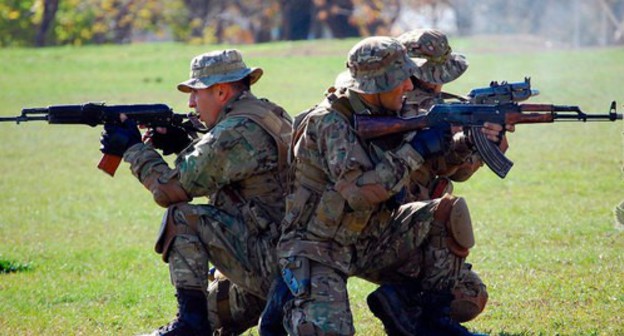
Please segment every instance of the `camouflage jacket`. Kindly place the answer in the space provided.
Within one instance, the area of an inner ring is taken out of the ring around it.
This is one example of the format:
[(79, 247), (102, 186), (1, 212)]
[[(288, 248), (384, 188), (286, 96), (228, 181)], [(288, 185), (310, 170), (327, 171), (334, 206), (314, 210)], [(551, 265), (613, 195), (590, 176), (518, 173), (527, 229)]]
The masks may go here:
[(296, 118), (293, 136), (293, 150), (294, 189), (287, 199), (287, 211), (283, 223), (283, 233), (278, 249), (281, 258), (299, 254), (321, 262), (340, 264), (339, 269), (347, 270), (350, 254), (347, 250), (356, 243), (359, 235), (369, 223), (369, 219), (380, 212), (389, 213), (393, 207), (392, 202), (394, 196), (401, 193), (409, 182), (409, 175), (421, 166), (423, 159), (401, 135), (397, 135), (399, 144), (392, 149), (384, 149), (375, 143), (361, 140), (352, 127), (349, 113), (364, 114), (379, 114), (383, 112), (365, 105), (356, 93), (347, 90), (337, 95), (331, 95), (320, 104)]
[(248, 92), (244, 92), (229, 103), (221, 112), (216, 125), (179, 155), (175, 162), (175, 168), (170, 169), (162, 157), (149, 145), (141, 144), (131, 147), (124, 156), (125, 160), (131, 163), (131, 171), (142, 181), (145, 176), (156, 171), (160, 173), (160, 181), (164, 183), (173, 178), (177, 178), (181, 186), (190, 197), (207, 196), (211, 204), (235, 216), (249, 216), (243, 211), (252, 211), (261, 222), (261, 226), (270, 222), (279, 223), (283, 213), (283, 196), (285, 192), (285, 165), (280, 165), (280, 152), (286, 152), (286, 148), (291, 138), (288, 133), (285, 143), (280, 145), (268, 130), (248, 116), (247, 113), (258, 115), (274, 115), (273, 121), (290, 130), (291, 120), (285, 111), (276, 105), (264, 100), (260, 100)]

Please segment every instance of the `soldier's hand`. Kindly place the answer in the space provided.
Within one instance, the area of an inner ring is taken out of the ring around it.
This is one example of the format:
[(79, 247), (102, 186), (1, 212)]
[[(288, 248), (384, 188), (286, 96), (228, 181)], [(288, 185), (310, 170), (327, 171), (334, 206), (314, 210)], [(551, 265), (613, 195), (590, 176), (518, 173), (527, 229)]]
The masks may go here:
[(450, 124), (441, 124), (430, 128), (417, 132), (410, 142), (413, 148), (425, 159), (446, 153), (450, 146), (452, 139), (452, 134)]
[(498, 144), (503, 140), (504, 134), (503, 130), (510, 132), (515, 132), (515, 125), (508, 125), (503, 126), (503, 125), (486, 122), (481, 129), (481, 132), (483, 132), (489, 140)]
[(184, 128), (177, 126), (168, 126), (166, 127), (158, 127), (155, 129), (150, 129), (147, 133), (146, 141), (152, 144), (156, 148), (161, 150), (165, 156), (173, 153), (178, 154), (192, 142), (192, 139)]
[(118, 156), (123, 156), (123, 155), (127, 149), (136, 144), (141, 142), (141, 135), (135, 122), (129, 119), (125, 119), (119, 124), (114, 125), (108, 124), (105, 125), (100, 140), (101, 145), (100, 149), (102, 153)]

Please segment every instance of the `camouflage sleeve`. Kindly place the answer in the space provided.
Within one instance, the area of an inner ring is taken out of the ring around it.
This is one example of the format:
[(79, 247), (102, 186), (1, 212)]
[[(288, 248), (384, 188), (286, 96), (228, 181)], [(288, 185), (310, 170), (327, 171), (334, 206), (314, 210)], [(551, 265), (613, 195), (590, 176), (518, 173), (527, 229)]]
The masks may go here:
[(269, 134), (258, 125), (249, 119), (240, 117), (226, 118), (206, 134), (191, 148), (178, 157), (175, 165), (179, 171), (179, 179), (182, 186), (191, 196), (205, 196), (213, 193), (224, 186), (260, 173), (274, 169), (277, 165), (277, 151), (274, 141)]
[(154, 174), (160, 176), (173, 174), (172, 170), (160, 154), (150, 145), (140, 143), (129, 148), (124, 154), (124, 160), (129, 163), (132, 174), (141, 182), (145, 180), (147, 176)]
[(423, 159), (410, 145), (405, 144), (396, 151), (382, 151), (377, 148), (371, 149), (375, 157), (372, 161), (368, 152), (365, 148), (365, 144), (361, 143), (347, 120), (336, 113), (329, 113), (319, 121), (318, 127), (311, 129), (314, 134), (307, 134), (318, 139), (318, 152), (322, 154), (329, 177), (335, 184), (337, 191), (341, 193), (353, 209), (361, 209), (373, 207), (389, 198), (400, 191), (408, 183), (410, 173), (421, 166)]

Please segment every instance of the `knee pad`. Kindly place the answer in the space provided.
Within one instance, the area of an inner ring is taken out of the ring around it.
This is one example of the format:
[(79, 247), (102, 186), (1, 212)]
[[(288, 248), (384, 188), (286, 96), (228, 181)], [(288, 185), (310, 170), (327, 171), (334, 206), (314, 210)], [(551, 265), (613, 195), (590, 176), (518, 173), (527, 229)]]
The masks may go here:
[(446, 245), (451, 252), (459, 257), (463, 258), (467, 257), (469, 253), (469, 249), (473, 247), (475, 242), (470, 215), (467, 205), (464, 199), (460, 197), (457, 197), (447, 194), (442, 197), (434, 214), (434, 219), (440, 223), (444, 223), (447, 233)]
[(453, 290), (454, 299), (451, 303), (450, 316), (456, 321), (461, 323), (469, 321), (477, 317), (484, 309), (488, 300), (488, 295), (485, 284), (481, 280), (476, 273), (469, 271), (463, 273), (457, 284)]
[(199, 224), (199, 216), (196, 215), (193, 210), (193, 206), (186, 203), (180, 203), (168, 207), (163, 216), (160, 230), (155, 247), (155, 251), (160, 254), (162, 254), (163, 261), (168, 262), (168, 256), (171, 244), (176, 236), (182, 234), (193, 235), (197, 235), (197, 228)]

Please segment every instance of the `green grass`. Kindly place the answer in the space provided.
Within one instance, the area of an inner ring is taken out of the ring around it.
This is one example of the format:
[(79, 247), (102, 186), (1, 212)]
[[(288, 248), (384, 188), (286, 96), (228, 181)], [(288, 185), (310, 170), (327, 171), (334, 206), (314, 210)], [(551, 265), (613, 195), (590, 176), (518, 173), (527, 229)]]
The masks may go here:
[[(29, 271), (0, 274), (0, 335), (131, 335), (150, 330), (169, 321), (175, 314), (173, 290), (169, 283), (167, 268), (152, 250), (162, 211), (130, 174), (125, 163), (113, 179), (97, 170), (100, 128), (32, 123), (18, 125), (7, 123), (0, 125), (0, 259), (29, 267)], [(456, 185), (456, 194), (466, 197), (472, 214), (478, 242), (468, 259), (489, 287), (490, 299), (485, 312), (467, 327), (494, 335), (624, 335), (624, 255), (624, 232), (615, 228), (612, 210), (624, 197), (622, 179), (622, 122), (585, 124), (519, 125), (510, 138), (511, 147), (506, 155), (516, 163), (506, 179), (502, 180), (484, 168), (467, 183)], [(186, 96), (177, 92), (174, 85), (187, 78), (190, 57), (213, 48), (172, 44), (32, 49), (3, 49), (0, 55), (0, 116), (17, 115), (22, 107), (102, 101), (112, 104), (163, 102), (180, 112), (187, 111)], [(624, 48), (570, 51), (483, 53), (468, 40), (461, 40), (455, 49), (466, 53), (471, 66), (462, 79), (448, 86), (449, 91), (462, 93), (493, 80), (519, 81), (527, 75), (542, 93), (533, 101), (578, 105), (588, 112), (605, 113), (612, 99), (623, 100)], [(345, 55), (356, 40), (266, 44), (241, 47), (249, 65), (263, 67), (265, 75), (253, 90), (283, 105), (292, 115), (318, 102), (336, 74), (344, 68)], [(349, 285), (358, 334), (383, 335), (381, 327), (368, 311), (364, 299), (374, 286), (354, 278)]]

